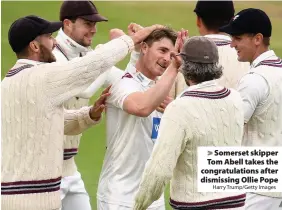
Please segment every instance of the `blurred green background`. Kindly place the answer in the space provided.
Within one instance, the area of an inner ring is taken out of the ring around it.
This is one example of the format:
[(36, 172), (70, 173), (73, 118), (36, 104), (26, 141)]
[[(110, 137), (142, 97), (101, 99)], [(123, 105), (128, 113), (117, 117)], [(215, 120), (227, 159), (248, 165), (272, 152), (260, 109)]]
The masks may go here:
[[(196, 2), (186, 1), (188, 2), (165, 2), (133, 1), (135, 2), (107, 1), (105, 2), (99, 1), (94, 2), (98, 9), (100, 14), (107, 17), (110, 21), (106, 22), (98, 23), (98, 31), (94, 38), (93, 47), (99, 44), (107, 42), (109, 38), (109, 30), (113, 28), (120, 28), (127, 32), (127, 27), (130, 22), (135, 22), (144, 26), (155, 24), (163, 24), (168, 25), (177, 30), (183, 28), (189, 30), (190, 36), (198, 35), (196, 24), (196, 17), (193, 11)], [(59, 19), (59, 12), (61, 1), (1, 1), (1, 18), (2, 22), (1, 39), (1, 78), (3, 78), (8, 70), (12, 67), (16, 60), (16, 58), (8, 43), (8, 30), (13, 21), (20, 17), (33, 14), (54, 21)], [(105, 150), (105, 121), (88, 130), (83, 135), (79, 151), (79, 155), (75, 158), (91, 199), (92, 209), (97, 209), (96, 204), (96, 194), (99, 176)], [(259, 8), (265, 11), (270, 17), (273, 26), (271, 42), (271, 48), (275, 51), (278, 56), (282, 57), (282, 44), (281, 40), (282, 34), (282, 2), (273, 2), (269, 1), (265, 2), (254, 2), (256, 1), (244, 2), (238, 1), (234, 3), (237, 12), (245, 8)], [(123, 69), (126, 65), (128, 61), (128, 57), (117, 65), (117, 66)], [(166, 202), (169, 196), (168, 189), (166, 191)], [(171, 209), (167, 203), (165, 208)], [(92, 103), (96, 97), (95, 95), (91, 100)]]

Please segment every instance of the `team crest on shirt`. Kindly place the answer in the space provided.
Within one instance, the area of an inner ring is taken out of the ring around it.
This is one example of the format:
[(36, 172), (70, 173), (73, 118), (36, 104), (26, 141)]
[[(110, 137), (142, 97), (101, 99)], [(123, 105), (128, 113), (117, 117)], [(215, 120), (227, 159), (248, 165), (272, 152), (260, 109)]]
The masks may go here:
[(161, 118), (155, 117), (153, 117), (153, 122), (152, 133), (151, 138), (154, 143), (155, 143), (156, 140), (158, 136), (158, 133), (160, 124)]

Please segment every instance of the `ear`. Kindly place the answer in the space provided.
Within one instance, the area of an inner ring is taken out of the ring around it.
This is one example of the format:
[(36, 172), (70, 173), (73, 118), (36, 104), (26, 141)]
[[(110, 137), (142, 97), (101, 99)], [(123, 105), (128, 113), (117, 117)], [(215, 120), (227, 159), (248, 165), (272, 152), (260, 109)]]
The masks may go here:
[(147, 44), (148, 43), (142, 42), (140, 45), (140, 51), (142, 54), (146, 54), (147, 51), (149, 47)]
[(202, 24), (202, 21), (200, 17), (198, 16), (197, 15), (196, 24), (198, 28), (201, 28)]
[(65, 29), (66, 27), (68, 29), (72, 27), (73, 22), (72, 21), (68, 19), (64, 19), (63, 21), (63, 25)]
[(29, 47), (32, 52), (38, 53), (40, 49), (39, 44), (40, 46), (39, 42), (38, 42), (35, 40), (34, 40), (29, 43)]
[(257, 46), (261, 45), (263, 42), (263, 35), (260, 33), (259, 33), (255, 35), (253, 41), (254, 39), (254, 44)]

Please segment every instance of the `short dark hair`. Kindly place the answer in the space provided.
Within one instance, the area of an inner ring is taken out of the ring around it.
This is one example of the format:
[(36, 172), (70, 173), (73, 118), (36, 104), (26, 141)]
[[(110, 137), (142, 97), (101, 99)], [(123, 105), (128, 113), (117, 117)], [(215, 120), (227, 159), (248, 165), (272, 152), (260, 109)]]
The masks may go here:
[(201, 18), (204, 24), (208, 30), (211, 30), (218, 31), (220, 27), (221, 27), (228, 24), (233, 17), (235, 12), (234, 5), (232, 0), (220, 1), (212, 1), (201, 0), (197, 1), (194, 11), (200, 19)]
[[(75, 23), (78, 18), (79, 17), (74, 17), (76, 18), (66, 18), (69, 20), (73, 23)], [(64, 23), (62, 26), (62, 30), (64, 30)]]
[(168, 27), (164, 27), (166, 28), (158, 29), (154, 30), (144, 41), (146, 43), (150, 46), (155, 42), (160, 40), (164, 38), (167, 38), (172, 41), (173, 44), (175, 44), (177, 37), (177, 33), (172, 29)]
[(231, 18), (227, 17), (215, 18), (217, 17), (213, 18), (209, 17), (201, 16), (197, 14), (198, 17), (200, 17), (205, 26), (208, 30), (218, 31), (220, 27), (227, 25), (228, 25), (229, 21), (230, 23)]
[[(263, 40), (262, 41), (265, 46), (270, 46), (270, 37), (263, 37)], [(253, 37), (257, 34), (252, 33), (248, 33), (247, 35), (251, 37)]]

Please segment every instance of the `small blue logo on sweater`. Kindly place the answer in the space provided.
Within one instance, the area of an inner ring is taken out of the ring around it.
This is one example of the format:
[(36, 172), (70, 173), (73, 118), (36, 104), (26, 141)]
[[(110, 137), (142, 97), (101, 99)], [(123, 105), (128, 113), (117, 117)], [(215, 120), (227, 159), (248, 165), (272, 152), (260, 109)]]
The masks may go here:
[(158, 136), (158, 133), (160, 124), (161, 118), (153, 117), (153, 121), (152, 134), (151, 139), (152, 137), (153, 142), (155, 142)]

